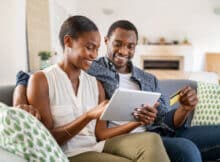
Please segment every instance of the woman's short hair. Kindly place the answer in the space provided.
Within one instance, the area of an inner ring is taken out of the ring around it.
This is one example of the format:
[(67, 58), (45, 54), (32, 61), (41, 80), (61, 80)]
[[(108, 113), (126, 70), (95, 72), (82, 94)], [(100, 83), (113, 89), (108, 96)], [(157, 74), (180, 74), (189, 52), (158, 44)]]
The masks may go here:
[(81, 34), (85, 32), (98, 31), (98, 29), (94, 22), (88, 18), (84, 16), (76, 15), (77, 16), (72, 16), (65, 20), (61, 27), (59, 35), (59, 39), (62, 47), (64, 50), (64, 36), (67, 35), (71, 36), (73, 39), (77, 39), (79, 36)]

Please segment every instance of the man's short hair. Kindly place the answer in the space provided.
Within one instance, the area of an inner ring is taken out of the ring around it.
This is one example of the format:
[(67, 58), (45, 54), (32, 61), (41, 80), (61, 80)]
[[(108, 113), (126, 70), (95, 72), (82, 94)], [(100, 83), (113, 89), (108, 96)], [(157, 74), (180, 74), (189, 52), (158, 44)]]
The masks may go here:
[(107, 37), (110, 37), (114, 31), (118, 28), (124, 29), (127, 30), (131, 30), (135, 32), (137, 40), (138, 40), (138, 32), (136, 28), (130, 21), (126, 20), (119, 20), (115, 22), (110, 26), (110, 27), (107, 34)]

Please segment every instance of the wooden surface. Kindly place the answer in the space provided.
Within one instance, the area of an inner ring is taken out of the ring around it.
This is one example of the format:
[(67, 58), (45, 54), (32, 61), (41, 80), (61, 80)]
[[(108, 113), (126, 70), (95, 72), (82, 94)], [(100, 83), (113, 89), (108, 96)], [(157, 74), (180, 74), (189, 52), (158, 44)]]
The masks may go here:
[(146, 72), (153, 74), (159, 79), (188, 79), (189, 77), (189, 73), (181, 71), (173, 70), (146, 70)]
[(206, 56), (206, 70), (209, 72), (215, 72), (219, 74), (220, 76), (220, 53), (207, 53)]
[(145, 71), (154, 75), (159, 79), (188, 79), (197, 81), (201, 81), (211, 83), (218, 83), (220, 80), (220, 79), (217, 73), (211, 72), (186, 72), (174, 70), (147, 70)]

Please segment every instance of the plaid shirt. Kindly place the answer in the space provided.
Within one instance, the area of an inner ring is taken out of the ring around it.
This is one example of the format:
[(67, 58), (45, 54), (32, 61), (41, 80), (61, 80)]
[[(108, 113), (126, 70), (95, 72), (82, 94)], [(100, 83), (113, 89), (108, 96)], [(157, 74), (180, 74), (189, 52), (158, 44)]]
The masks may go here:
[[(90, 68), (87, 72), (91, 75), (94, 76), (102, 83), (105, 90), (106, 97), (109, 99), (117, 88), (119, 87), (119, 75), (116, 70), (114, 64), (106, 57), (101, 57), (93, 62)], [(170, 105), (169, 107), (168, 101), (164, 95), (162, 94), (158, 101), (160, 104), (157, 109), (158, 109), (158, 114), (156, 120), (153, 125), (150, 125), (146, 126), (147, 130), (157, 132), (163, 135), (173, 134), (174, 132), (173, 117), (175, 110), (168, 111), (170, 110)], [(159, 87), (157, 78), (153, 75), (142, 70), (136, 67), (131, 63), (133, 62), (129, 62), (132, 74), (131, 79), (139, 85), (140, 90), (144, 91), (159, 92), (160, 92), (160, 88)]]

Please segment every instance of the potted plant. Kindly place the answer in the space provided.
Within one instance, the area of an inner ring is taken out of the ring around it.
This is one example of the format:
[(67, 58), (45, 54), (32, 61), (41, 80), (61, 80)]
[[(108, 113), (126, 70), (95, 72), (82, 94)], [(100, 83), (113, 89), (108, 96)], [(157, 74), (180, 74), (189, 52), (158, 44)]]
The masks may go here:
[(51, 57), (51, 52), (49, 51), (40, 51), (38, 54), (38, 55), (40, 58), (40, 68), (41, 70), (51, 65), (50, 62), (49, 58)]

